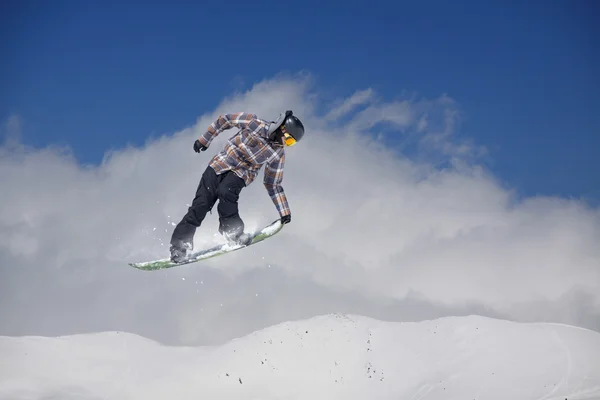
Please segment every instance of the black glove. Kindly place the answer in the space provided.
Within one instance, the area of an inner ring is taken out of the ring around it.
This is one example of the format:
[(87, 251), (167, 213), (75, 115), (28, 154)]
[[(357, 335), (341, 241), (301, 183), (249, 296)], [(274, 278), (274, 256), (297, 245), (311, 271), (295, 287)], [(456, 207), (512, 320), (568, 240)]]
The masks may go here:
[(282, 225), (284, 225), (291, 222), (291, 214), (288, 214), (288, 215), (281, 217), (281, 219), (280, 220)]
[(208, 148), (201, 144), (201, 143), (199, 139), (198, 139), (194, 142), (194, 146), (193, 147), (195, 152), (199, 153), (200, 151), (204, 151)]

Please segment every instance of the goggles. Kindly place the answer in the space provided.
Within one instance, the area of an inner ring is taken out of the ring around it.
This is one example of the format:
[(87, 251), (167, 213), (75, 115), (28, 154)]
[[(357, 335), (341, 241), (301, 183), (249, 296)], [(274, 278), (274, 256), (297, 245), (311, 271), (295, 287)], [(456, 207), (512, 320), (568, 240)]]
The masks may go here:
[(284, 126), (281, 126), (281, 130), (283, 133), (284, 141), (286, 146), (293, 146), (295, 143), (296, 145), (296, 140), (286, 131)]

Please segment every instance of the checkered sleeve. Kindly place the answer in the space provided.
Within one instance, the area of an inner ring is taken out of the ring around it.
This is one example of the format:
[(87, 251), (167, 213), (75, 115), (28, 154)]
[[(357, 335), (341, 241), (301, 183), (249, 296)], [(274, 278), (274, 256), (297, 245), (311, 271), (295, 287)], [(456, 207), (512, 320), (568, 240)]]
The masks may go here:
[(265, 165), (264, 180), (264, 185), (268, 193), (276, 207), (281, 217), (282, 217), (291, 213), (285, 193), (281, 184), (283, 177), (285, 158), (285, 153)]
[(211, 124), (207, 129), (199, 138), (200, 142), (206, 147), (209, 147), (212, 140), (225, 130), (235, 127), (241, 129), (248, 128), (253, 131), (258, 131), (262, 124), (257, 119), (256, 115), (244, 112), (237, 113), (221, 114), (218, 119)]

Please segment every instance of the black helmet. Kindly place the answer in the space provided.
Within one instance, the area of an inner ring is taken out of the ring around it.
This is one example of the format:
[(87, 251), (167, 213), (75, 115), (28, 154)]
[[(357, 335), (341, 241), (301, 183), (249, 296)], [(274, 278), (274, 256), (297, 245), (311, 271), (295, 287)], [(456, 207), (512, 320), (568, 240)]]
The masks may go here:
[(284, 121), (285, 130), (298, 142), (301, 140), (304, 134), (304, 127), (301, 121), (295, 116), (293, 116), (289, 110), (289, 115), (286, 114), (285, 123)]
[(295, 116), (294, 117), (292, 110), (288, 110), (284, 113), (280, 114), (279, 118), (275, 121), (271, 123), (268, 133), (270, 137), (281, 136), (277, 134), (277, 132), (281, 126), (284, 126), (285, 131), (291, 135), (297, 143), (301, 140), (304, 134), (304, 127), (301, 121)]

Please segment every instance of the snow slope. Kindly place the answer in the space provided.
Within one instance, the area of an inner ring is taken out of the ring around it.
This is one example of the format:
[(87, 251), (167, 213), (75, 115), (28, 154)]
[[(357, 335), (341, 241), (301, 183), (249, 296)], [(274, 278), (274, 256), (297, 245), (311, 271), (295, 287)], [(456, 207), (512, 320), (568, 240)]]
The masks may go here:
[(360, 316), (335, 314), (282, 323), (215, 347), (168, 347), (132, 334), (112, 332), (53, 338), (41, 337), (0, 337), (0, 399), (196, 399), (447, 399), (600, 399), (600, 333), (558, 324), (525, 324), (474, 316), (445, 318), (417, 323), (384, 322)]

